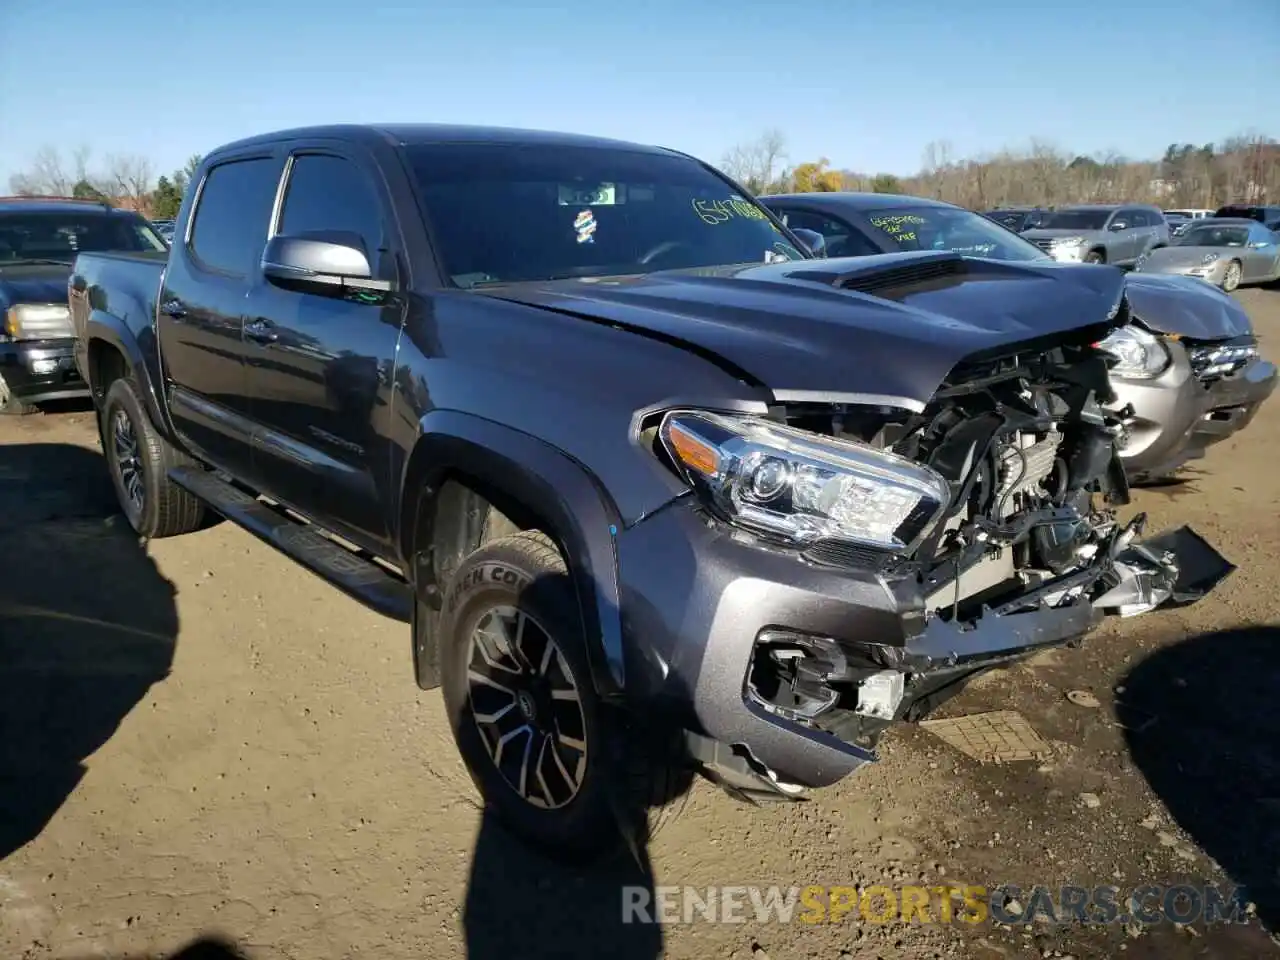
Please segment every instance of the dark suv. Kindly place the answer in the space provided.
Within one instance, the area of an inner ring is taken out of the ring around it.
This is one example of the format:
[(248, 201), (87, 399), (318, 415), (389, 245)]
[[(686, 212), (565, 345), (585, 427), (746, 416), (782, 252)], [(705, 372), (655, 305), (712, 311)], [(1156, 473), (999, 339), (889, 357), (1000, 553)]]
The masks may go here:
[(1280, 205), (1229, 204), (1220, 208), (1213, 214), (1213, 218), (1238, 218), (1251, 219), (1262, 223), (1269, 229), (1273, 231), (1280, 231)]
[(133, 212), (114, 209), (104, 203), (56, 197), (0, 197), (0, 414), (27, 414), (46, 401), (88, 397), (88, 388), (73, 363), (73, 333), (66, 298), (66, 283), (74, 259), (80, 252), (162, 252), (167, 247), (143, 217)]

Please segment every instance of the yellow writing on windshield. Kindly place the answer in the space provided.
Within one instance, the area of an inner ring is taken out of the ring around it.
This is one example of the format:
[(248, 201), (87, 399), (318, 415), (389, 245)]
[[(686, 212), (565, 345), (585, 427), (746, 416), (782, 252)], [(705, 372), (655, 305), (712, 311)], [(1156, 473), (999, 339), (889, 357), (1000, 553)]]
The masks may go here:
[(715, 225), (737, 218), (762, 221), (767, 221), (766, 215), (754, 205), (735, 195), (723, 200), (713, 200), (693, 199), (691, 203), (696, 214), (706, 223)]
[(898, 236), (902, 239), (915, 239), (915, 231), (911, 230), (909, 236), (904, 235), (907, 227), (912, 227), (927, 224), (927, 220), (917, 215), (895, 215), (889, 216), (870, 217), (870, 221), (873, 226), (887, 233)]

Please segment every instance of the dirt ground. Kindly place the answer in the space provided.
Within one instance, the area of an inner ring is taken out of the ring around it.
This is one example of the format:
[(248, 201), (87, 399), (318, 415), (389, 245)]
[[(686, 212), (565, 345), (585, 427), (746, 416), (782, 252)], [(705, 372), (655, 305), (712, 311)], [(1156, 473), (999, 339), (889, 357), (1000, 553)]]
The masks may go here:
[[(1154, 530), (1187, 521), (1240, 567), (1208, 602), (1097, 632), (1081, 649), (1056, 651), (984, 679), (946, 706), (944, 717), (1016, 708), (1051, 745), (1043, 761), (979, 765), (922, 728), (902, 728), (885, 740), (881, 762), (803, 804), (750, 809), (701, 784), (682, 817), (653, 840), (648, 874), (630, 862), (578, 874), (536, 861), (484, 817), (449, 735), (438, 692), (420, 693), (412, 681), (407, 630), (366, 611), (230, 524), (141, 548), (116, 513), (89, 412), (64, 411), (0, 423), (0, 958), (160, 957), (200, 943), (188, 956), (272, 960), (553, 957), (833, 960), (837, 958), (1025, 957), (1230, 958), (1280, 956), (1264, 925), (1280, 930), (1280, 597), (1274, 573), (1280, 549), (1280, 400), (1240, 437), (1216, 448), (1183, 483), (1137, 494)], [(621, 924), (622, 884), (714, 886), (919, 883), (1052, 885), (1247, 884), (1252, 923), (1231, 926), (998, 924), (744, 923)], [(1242, 292), (1272, 359), (1280, 358), (1280, 290)], [(1090, 691), (1097, 705), (1077, 706), (1066, 693)]]

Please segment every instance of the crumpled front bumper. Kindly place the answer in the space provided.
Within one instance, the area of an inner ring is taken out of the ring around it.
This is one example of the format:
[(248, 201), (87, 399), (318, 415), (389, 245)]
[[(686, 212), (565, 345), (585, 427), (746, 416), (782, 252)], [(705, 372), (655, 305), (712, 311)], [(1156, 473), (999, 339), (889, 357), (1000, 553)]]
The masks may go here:
[(1166, 475), (1193, 460), (1203, 457), (1208, 447), (1245, 428), (1274, 390), (1277, 382), (1277, 366), (1257, 356), (1233, 375), (1206, 382), (1197, 377), (1186, 348), (1174, 340), (1168, 345), (1174, 361), (1161, 376), (1145, 381), (1113, 379), (1112, 386), (1117, 399), (1107, 407), (1115, 413), (1131, 406), (1132, 412), (1119, 453), (1127, 474), (1134, 479)]
[[(718, 772), (732, 790), (748, 780), (784, 795), (795, 786), (825, 787), (875, 759), (872, 749), (846, 741), (814, 725), (770, 711), (748, 695), (746, 681), (755, 650), (764, 636), (785, 632), (824, 640), (860, 659), (878, 659), (891, 669), (920, 676), (968, 672), (1083, 637), (1108, 613), (1129, 615), (1159, 606), (1191, 603), (1203, 596), (1235, 568), (1186, 528), (1145, 543), (1116, 543), (1113, 557), (1101, 557), (1071, 583), (1054, 583), (1041, 588), (1048, 601), (990, 610), (962, 628), (926, 615), (924, 595), (916, 578), (892, 578), (869, 568), (835, 568), (806, 563), (792, 553), (770, 548), (703, 515), (687, 497), (681, 499), (618, 535), (620, 601), (628, 641), (628, 691), (679, 719), (692, 734), (695, 757)], [(1100, 579), (1107, 592), (1093, 604), (1085, 596), (1065, 604), (1062, 597), (1087, 585), (1096, 592)]]

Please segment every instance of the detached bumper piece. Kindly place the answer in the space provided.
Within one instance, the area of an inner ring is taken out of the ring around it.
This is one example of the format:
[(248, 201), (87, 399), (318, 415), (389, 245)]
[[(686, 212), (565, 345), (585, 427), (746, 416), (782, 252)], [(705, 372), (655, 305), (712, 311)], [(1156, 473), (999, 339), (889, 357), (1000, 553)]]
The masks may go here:
[(776, 628), (763, 631), (757, 639), (746, 684), (747, 703), (787, 722), (808, 725), (863, 750), (872, 751), (880, 734), (893, 721), (921, 719), (978, 674), (1046, 648), (1079, 642), (1107, 615), (1133, 616), (1159, 608), (1186, 606), (1203, 598), (1236, 569), (1188, 526), (1140, 542), (1145, 515), (1139, 515), (1114, 533), (1095, 561), (1086, 567), (1042, 583), (996, 605), (985, 606), (977, 617), (956, 621), (934, 614), (921, 632), (902, 646), (801, 635)]
[(1213, 590), (1237, 568), (1189, 527), (1185, 526), (1135, 544), (1117, 555), (1115, 565), (1120, 582), (1094, 601), (1094, 607), (1106, 613), (1128, 618), (1158, 608), (1185, 607), (1197, 602)]

